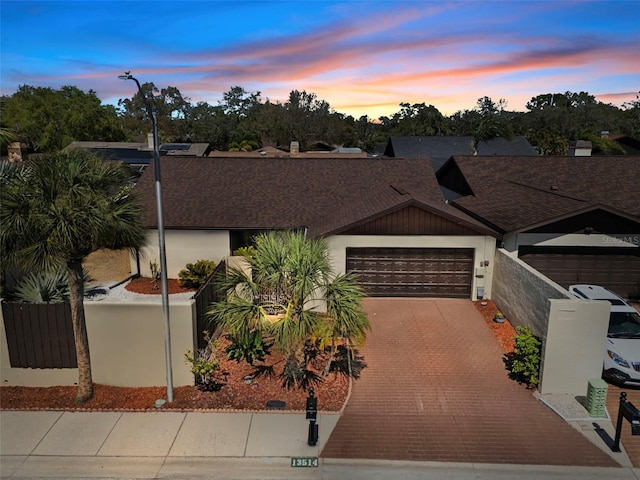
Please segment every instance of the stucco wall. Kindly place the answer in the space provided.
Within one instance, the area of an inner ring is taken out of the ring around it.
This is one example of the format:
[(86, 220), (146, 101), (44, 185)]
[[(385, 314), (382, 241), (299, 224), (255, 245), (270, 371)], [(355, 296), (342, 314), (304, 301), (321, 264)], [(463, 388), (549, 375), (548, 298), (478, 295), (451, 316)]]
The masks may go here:
[(606, 344), (610, 306), (607, 301), (591, 301), (575, 299), (560, 300), (554, 299), (550, 301), (549, 322), (544, 347), (541, 381), (538, 388), (541, 394), (554, 393), (568, 393), (576, 395), (587, 395), (589, 379), (601, 377)]
[(586, 395), (589, 379), (601, 376), (610, 308), (608, 303), (579, 300), (570, 295), (567, 291), (519, 259), (511, 257), (504, 249), (497, 249), (493, 279), (492, 299), (514, 326), (530, 326), (533, 332), (542, 339), (541, 366), (541, 381), (538, 388), (541, 393), (566, 393), (576, 395)]
[[(493, 262), (495, 247), (495, 238), (488, 236), (391, 236), (340, 235), (329, 237), (328, 241), (332, 266), (336, 273), (344, 273), (346, 266), (346, 247), (398, 247), (421, 248), (474, 248), (474, 273), (472, 289), (473, 300), (477, 298), (478, 288), (482, 289), (487, 297), (491, 297)], [(200, 259), (214, 260), (217, 264), (222, 258), (230, 255), (230, 241), (228, 231), (180, 230), (167, 230), (164, 235), (167, 254), (167, 268), (169, 278), (177, 278), (179, 271), (183, 269), (187, 263), (192, 263)], [(150, 230), (148, 240), (148, 245), (140, 252), (140, 273), (144, 276), (150, 276), (149, 262), (155, 260), (159, 262), (157, 230)], [(136, 259), (131, 257), (132, 271), (137, 272)]]
[[(103, 384), (121, 386), (166, 386), (165, 336), (162, 304), (158, 302), (111, 302), (104, 300), (97, 302), (85, 302), (85, 311), (92, 366), (93, 382)], [(195, 301), (175, 302), (170, 301), (169, 306), (173, 379), (174, 386), (193, 384), (193, 377), (184, 361), (184, 352), (194, 349)], [(1, 335), (0, 364), (2, 385), (22, 385), (37, 386), (72, 385), (77, 382), (77, 369), (45, 369), (11, 368), (8, 353), (4, 323), (0, 312)]]
[[(178, 273), (189, 263), (194, 263), (198, 260), (212, 260), (219, 263), (222, 258), (230, 254), (230, 241), (228, 231), (210, 230), (165, 230), (165, 244), (167, 260), (167, 270), (168, 278), (178, 278)], [(150, 276), (149, 262), (154, 261), (160, 264), (158, 230), (149, 230), (147, 244), (140, 252), (140, 274), (146, 277)], [(135, 255), (131, 257), (131, 272), (137, 272)]]
[(357, 235), (339, 235), (328, 238), (332, 267), (337, 272), (345, 273), (346, 265), (346, 248), (351, 247), (389, 247), (412, 248), (474, 248), (474, 272), (472, 288), (472, 299), (477, 299), (478, 287), (483, 287), (485, 296), (490, 297), (492, 285), (491, 277), (493, 271), (495, 247), (495, 241), (494, 237), (484, 236), (379, 236)]
[(498, 307), (515, 326), (522, 326), (529, 325), (537, 336), (544, 336), (547, 330), (550, 299), (564, 299), (571, 298), (566, 290), (537, 271), (519, 259), (510, 257), (504, 249), (497, 249), (496, 252), (493, 272), (491, 297)]

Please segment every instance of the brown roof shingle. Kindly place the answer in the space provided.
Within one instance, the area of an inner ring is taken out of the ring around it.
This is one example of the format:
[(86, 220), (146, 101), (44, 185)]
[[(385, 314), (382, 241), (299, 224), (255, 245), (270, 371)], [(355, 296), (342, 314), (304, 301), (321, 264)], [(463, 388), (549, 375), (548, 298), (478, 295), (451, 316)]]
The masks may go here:
[[(161, 162), (164, 219), (165, 227), (171, 229), (257, 229), (306, 227), (312, 235), (330, 234), (363, 219), (412, 202), (484, 232), (490, 231), (486, 227), (444, 202), (429, 159), (371, 158), (215, 158), (162, 157)], [(149, 167), (143, 174), (135, 188), (136, 193), (146, 206), (145, 226), (156, 227), (154, 176), (153, 168)]]
[(478, 157), (466, 156), (450, 159), (456, 164), (473, 194), (457, 199), (453, 203), (476, 216), (482, 218), (506, 232), (519, 230), (593, 207), (603, 206), (610, 210), (640, 219), (640, 156), (585, 157)]

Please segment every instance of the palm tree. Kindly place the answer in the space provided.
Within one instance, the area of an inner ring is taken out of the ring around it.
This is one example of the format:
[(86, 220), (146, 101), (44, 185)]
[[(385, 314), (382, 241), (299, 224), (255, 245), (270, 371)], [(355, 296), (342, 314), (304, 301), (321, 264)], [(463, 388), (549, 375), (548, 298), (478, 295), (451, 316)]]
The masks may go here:
[(69, 153), (55, 153), (27, 163), (17, 172), (7, 169), (2, 178), (0, 225), (0, 249), (3, 253), (3, 265), (17, 265), (28, 271), (55, 271), (56, 267), (65, 266), (68, 277), (71, 312), (79, 374), (76, 402), (83, 403), (93, 396), (93, 386), (88, 341), (83, 303), (84, 285), (82, 262), (91, 253), (102, 248), (118, 249), (125, 248), (138, 248), (144, 244), (145, 231), (141, 225), (141, 207), (129, 193), (133, 173), (128, 166), (102, 159), (84, 150), (75, 150)]
[(339, 341), (343, 338), (349, 346), (360, 345), (365, 339), (369, 324), (361, 305), (364, 294), (350, 275), (334, 275), (329, 261), (327, 244), (323, 239), (306, 237), (301, 231), (283, 231), (260, 234), (255, 239), (255, 254), (247, 259), (251, 272), (232, 268), (220, 286), (226, 294), (223, 300), (212, 304), (208, 312), (210, 321), (230, 334), (235, 341), (250, 346), (257, 334), (268, 340), (285, 357), (284, 384), (288, 387), (298, 386), (303, 387), (320, 380), (308, 366), (317, 348), (330, 347), (331, 352), (325, 370), (327, 375)]

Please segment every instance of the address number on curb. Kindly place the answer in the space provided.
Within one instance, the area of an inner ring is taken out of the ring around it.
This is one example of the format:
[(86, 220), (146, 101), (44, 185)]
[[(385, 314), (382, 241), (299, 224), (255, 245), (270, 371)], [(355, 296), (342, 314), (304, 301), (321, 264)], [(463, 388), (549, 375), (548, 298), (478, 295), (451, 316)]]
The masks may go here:
[(291, 457), (291, 467), (318, 467), (318, 457)]

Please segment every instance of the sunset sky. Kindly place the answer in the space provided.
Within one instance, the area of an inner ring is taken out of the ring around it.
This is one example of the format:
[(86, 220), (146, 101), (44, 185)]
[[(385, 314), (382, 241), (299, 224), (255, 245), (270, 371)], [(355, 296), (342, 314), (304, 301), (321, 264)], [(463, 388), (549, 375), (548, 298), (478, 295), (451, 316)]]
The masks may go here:
[(12, 95), (21, 84), (57, 88), (67, 84), (94, 91), (105, 104), (134, 95), (136, 85), (116, 78), (128, 70), (142, 82), (152, 82), (158, 87), (174, 86), (193, 102), (203, 101), (216, 105), (224, 92), (237, 85), (251, 92), (261, 91), (262, 100), (285, 101), (292, 90), (312, 92), (338, 112), (375, 119), (398, 111), (400, 102), (432, 104), (446, 115), (474, 107), (478, 98), (506, 99), (510, 110), (525, 110), (525, 103), (537, 94), (587, 91), (601, 101), (619, 106), (635, 98), (640, 90), (640, 1), (341, 1), (0, 1), (1, 42), (0, 94)]

